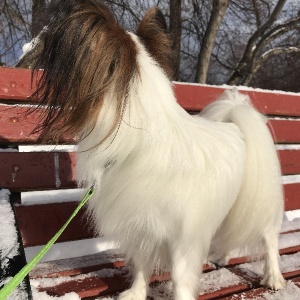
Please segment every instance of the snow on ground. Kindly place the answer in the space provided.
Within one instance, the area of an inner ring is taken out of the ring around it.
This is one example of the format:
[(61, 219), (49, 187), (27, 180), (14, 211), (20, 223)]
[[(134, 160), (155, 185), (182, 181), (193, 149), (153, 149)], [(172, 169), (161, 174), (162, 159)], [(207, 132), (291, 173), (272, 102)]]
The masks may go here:
[(296, 210), (290, 211), (286, 211), (284, 214), (285, 219), (289, 221), (296, 221), (298, 218), (300, 221), (300, 209)]
[[(41, 262), (50, 261), (67, 258), (77, 257), (86, 255), (90, 255), (104, 251), (109, 250), (116, 249), (117, 247), (116, 243), (110, 242), (105, 239), (101, 237), (99, 238), (88, 239), (69, 242), (58, 243), (52, 246), (48, 253), (41, 259)], [(34, 247), (29, 247), (25, 249), (26, 257), (28, 261), (32, 259), (42, 248), (42, 246), (38, 246)]]
[(15, 226), (14, 217), (9, 201), (10, 192), (6, 189), (0, 189), (0, 221), (1, 227), (6, 229), (0, 231), (0, 250), (1, 268), (4, 269), (8, 266), (9, 260), (14, 257), (18, 254), (17, 241), (17, 232)]
[[(300, 269), (300, 254), (298, 251), (297, 253), (288, 255), (282, 255), (280, 261), (280, 266), (281, 272), (285, 273), (294, 271)], [(256, 261), (249, 263), (245, 263), (237, 266), (234, 268), (241, 269), (245, 272), (249, 273), (250, 277), (253, 273), (260, 277), (263, 275), (263, 271), (264, 261)]]
[[(242, 282), (238, 276), (232, 273), (228, 269), (222, 268), (221, 269), (212, 271), (207, 273), (204, 273), (200, 279), (201, 283), (202, 294), (216, 291), (226, 287), (237, 285)], [(119, 275), (123, 275), (127, 273), (126, 268), (122, 269), (107, 269), (96, 272), (91, 272), (86, 274), (73, 277), (62, 277), (58, 279), (46, 278), (31, 280), (31, 284), (37, 287), (47, 287), (55, 285), (59, 283), (75, 279), (77, 280), (99, 275), (102, 278)], [(300, 298), (300, 289), (291, 282), (289, 282), (287, 286), (283, 291), (271, 292), (267, 292), (256, 300), (268, 299), (271, 300), (295, 300)], [(151, 288), (150, 295), (156, 300), (172, 300), (172, 285), (169, 280)], [(281, 256), (281, 270), (283, 273), (295, 271), (300, 269), (300, 252), (293, 254)], [(263, 261), (255, 261), (253, 262), (247, 263), (234, 267), (241, 269), (253, 277), (259, 276), (261, 277), (263, 273)], [(44, 268), (46, 273), (48, 268), (51, 268), (51, 262), (41, 264), (42, 268)], [(108, 250), (107, 255), (107, 259), (117, 260), (114, 255), (110, 255)], [(102, 300), (114, 299), (115, 298), (99, 297)], [(87, 266), (89, 263), (83, 259), (82, 264)], [(41, 269), (36, 272), (41, 274)], [(298, 236), (297, 245), (300, 241)], [(69, 298), (72, 300), (78, 298)]]
[[(300, 218), (298, 217), (293, 218), (292, 220), (291, 220), (287, 218), (291, 218), (291, 217), (287, 215), (285, 220), (283, 222), (281, 228), (281, 232), (285, 232), (292, 231), (300, 229)], [(299, 216), (299, 211), (297, 211), (297, 215)], [(294, 213), (295, 215), (295, 212)]]
[(37, 288), (32, 285), (31, 287), (33, 296), (33, 300), (78, 300), (82, 299), (77, 295), (79, 294), (74, 293), (74, 292), (63, 295), (65, 296), (59, 297), (53, 297), (46, 294), (46, 292), (38, 292)]
[(263, 295), (252, 300), (296, 300), (300, 298), (300, 290), (293, 282), (289, 281), (288, 280), (286, 287), (282, 290), (277, 291), (273, 293), (274, 292), (269, 292), (269, 291), (262, 294)]
[[(17, 232), (15, 227), (14, 214), (12, 210), (11, 206), (9, 202), (10, 191), (6, 189), (1, 189), (0, 192), (0, 250), (0, 287), (4, 286), (11, 279), (8, 275), (7, 271), (10, 265), (10, 261), (14, 259), (19, 253)], [(6, 300), (27, 299), (26, 287), (22, 282), (18, 288), (14, 290), (12, 294)], [(2, 229), (5, 228), (5, 230)]]
[(84, 274), (82, 274), (74, 276), (69, 276), (63, 277), (63, 276), (56, 278), (44, 278), (34, 279), (30, 280), (31, 284), (37, 287), (45, 288), (57, 285), (63, 283), (76, 280), (83, 280), (87, 278), (93, 277), (106, 278), (110, 278), (116, 276), (121, 276), (127, 274), (127, 270), (124, 268), (120, 269), (116, 268), (117, 269), (104, 269), (97, 271)]
[(41, 278), (45, 277), (48, 273), (54, 274), (63, 271), (83, 268), (93, 266), (96, 264), (100, 264), (102, 265), (112, 263), (122, 262), (123, 258), (115, 253), (112, 249), (107, 251), (103, 251), (93, 255), (89, 255), (72, 258), (66, 260), (62, 259), (55, 261), (46, 262), (40, 263), (32, 270), (30, 274), (31, 274), (32, 278)]

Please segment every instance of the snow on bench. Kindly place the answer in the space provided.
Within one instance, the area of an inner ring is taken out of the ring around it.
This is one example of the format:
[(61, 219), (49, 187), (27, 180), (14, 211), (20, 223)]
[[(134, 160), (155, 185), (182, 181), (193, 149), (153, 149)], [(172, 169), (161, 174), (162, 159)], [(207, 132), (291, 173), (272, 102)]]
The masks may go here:
[[(73, 211), (84, 191), (76, 189), (76, 181), (74, 169), (76, 161), (75, 147), (72, 139), (62, 139), (63, 147), (54, 147), (49, 145), (37, 146), (40, 134), (30, 134), (38, 121), (39, 109), (28, 115), (28, 108), (37, 104), (28, 102), (28, 98), (32, 92), (31, 85), (31, 74), (29, 70), (8, 68), (0, 68), (0, 188), (9, 190), (21, 236), (28, 260), (56, 233)], [(285, 195), (286, 214), (280, 238), (281, 269), (288, 282), (286, 289), (276, 292), (267, 290), (259, 285), (263, 262), (247, 262), (245, 257), (233, 257), (226, 268), (217, 269), (214, 265), (206, 264), (201, 282), (202, 290), (198, 299), (300, 299), (300, 220), (299, 216), (300, 204), (300, 98), (299, 94), (250, 89), (241, 87), (240, 91), (249, 95), (255, 107), (268, 117), (281, 162)], [(65, 299), (110, 299), (129, 286), (126, 276), (128, 271), (121, 256), (113, 251), (116, 245), (107, 242), (101, 237), (94, 237), (93, 229), (88, 226), (83, 210), (75, 219), (47, 256), (30, 274), (30, 281), (35, 299), (48, 299), (49, 295), (70, 297)], [(203, 107), (220, 96), (227, 87), (174, 83), (174, 88), (179, 104), (192, 114), (199, 112)], [(165, 274), (161, 277), (153, 276), (150, 299), (171, 299), (169, 275)]]

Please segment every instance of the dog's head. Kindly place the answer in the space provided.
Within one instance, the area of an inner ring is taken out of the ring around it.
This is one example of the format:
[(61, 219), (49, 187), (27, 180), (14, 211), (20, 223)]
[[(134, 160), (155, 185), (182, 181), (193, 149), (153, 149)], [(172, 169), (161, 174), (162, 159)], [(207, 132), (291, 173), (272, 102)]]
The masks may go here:
[[(92, 128), (101, 109), (107, 93), (113, 90), (116, 109), (114, 120), (110, 129), (106, 136), (100, 143), (113, 133), (118, 127), (127, 104), (127, 100), (131, 79), (139, 75), (139, 68), (137, 60), (138, 49), (131, 35), (121, 28), (112, 14), (103, 3), (95, 0), (81, 0), (59, 1), (54, 0), (51, 5), (52, 13), (49, 24), (43, 38), (43, 51), (36, 60), (34, 70), (41, 68), (44, 69), (36, 90), (32, 97), (37, 98), (46, 109), (41, 124), (37, 127), (36, 131), (44, 130), (44, 137), (56, 141), (63, 136), (79, 134), (86, 128)], [(140, 41), (169, 78), (172, 77), (171, 49), (166, 22), (161, 12), (156, 8), (151, 8), (140, 23), (136, 33)]]

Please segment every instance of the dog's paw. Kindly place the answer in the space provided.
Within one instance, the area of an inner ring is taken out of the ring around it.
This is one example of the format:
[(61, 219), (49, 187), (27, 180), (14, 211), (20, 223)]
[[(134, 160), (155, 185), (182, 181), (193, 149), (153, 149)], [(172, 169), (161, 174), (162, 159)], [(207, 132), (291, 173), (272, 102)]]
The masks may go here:
[(128, 289), (120, 294), (119, 295), (117, 299), (120, 300), (146, 300), (147, 294), (145, 290), (132, 289)]
[(282, 275), (283, 274), (279, 274), (275, 276), (274, 275), (270, 275), (268, 274), (261, 280), (260, 284), (268, 287), (274, 290), (279, 290), (284, 288), (285, 286), (285, 280)]
[(213, 264), (218, 268), (220, 268), (225, 267), (228, 263), (230, 257), (228, 256), (230, 255), (225, 255), (221, 257), (213, 257), (215, 256), (209, 257), (209, 261)]

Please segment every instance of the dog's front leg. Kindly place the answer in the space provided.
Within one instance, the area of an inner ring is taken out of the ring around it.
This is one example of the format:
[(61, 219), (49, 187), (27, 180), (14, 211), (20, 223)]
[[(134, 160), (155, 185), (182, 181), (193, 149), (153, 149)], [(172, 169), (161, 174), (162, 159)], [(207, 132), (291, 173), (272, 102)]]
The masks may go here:
[(149, 279), (145, 271), (142, 266), (144, 264), (135, 260), (134, 264), (134, 268), (133, 281), (131, 288), (123, 292), (119, 295), (118, 300), (146, 300), (148, 289), (148, 285)]
[(173, 263), (172, 269), (173, 291), (175, 300), (195, 300), (197, 293), (199, 290), (199, 282), (200, 276), (202, 272), (203, 262), (203, 258), (202, 251), (197, 248), (190, 248), (188, 249), (184, 246), (185, 249), (180, 249), (180, 244), (177, 249), (174, 249), (173, 258), (172, 265)]

